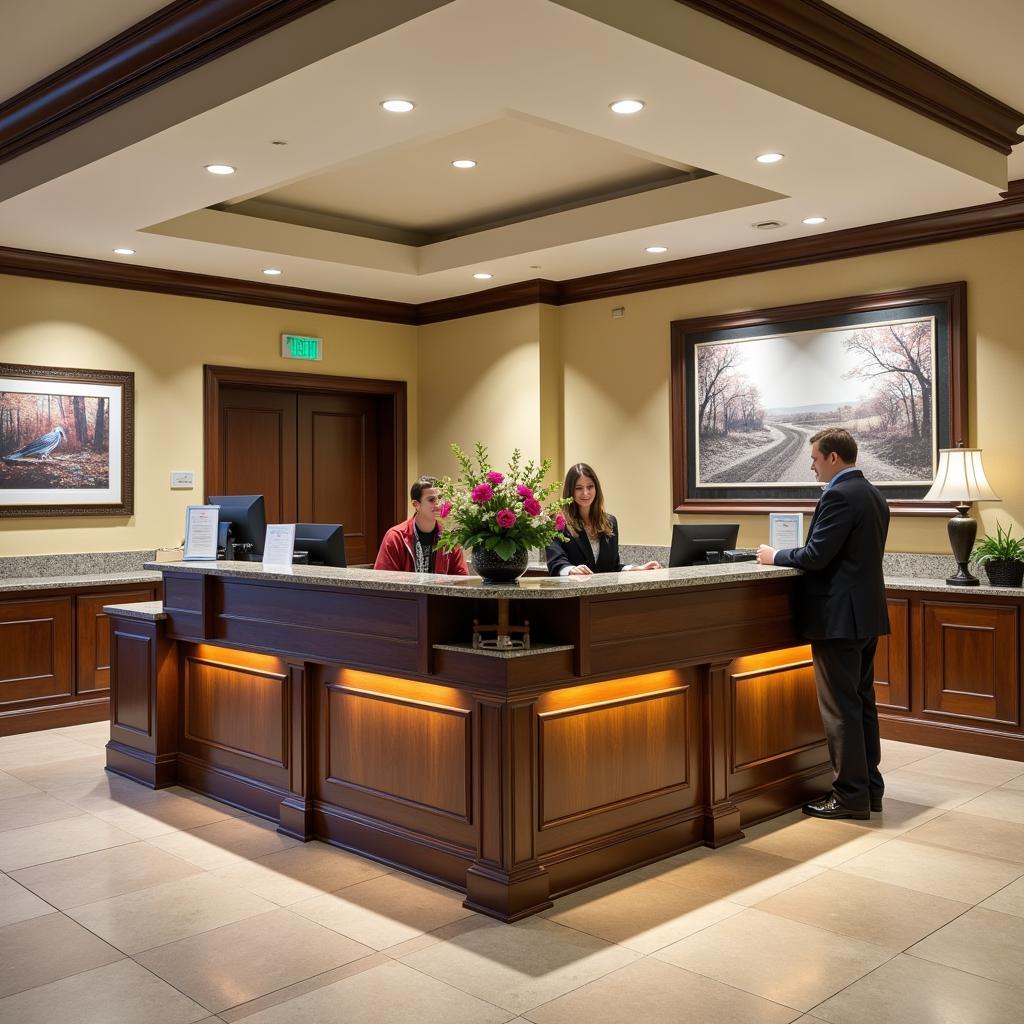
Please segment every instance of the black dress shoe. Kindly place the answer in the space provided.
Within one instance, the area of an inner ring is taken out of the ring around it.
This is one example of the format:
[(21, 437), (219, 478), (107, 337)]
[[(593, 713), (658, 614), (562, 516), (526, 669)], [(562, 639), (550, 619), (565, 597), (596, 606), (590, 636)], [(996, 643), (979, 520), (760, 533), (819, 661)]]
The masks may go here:
[(882, 811), (882, 796), (875, 797), (873, 795), (870, 799), (870, 810), (877, 813)]
[(855, 810), (841, 805), (834, 793), (803, 805), (803, 813), (814, 817), (830, 819), (847, 819), (866, 820), (870, 818), (870, 813), (869, 809), (861, 810)]

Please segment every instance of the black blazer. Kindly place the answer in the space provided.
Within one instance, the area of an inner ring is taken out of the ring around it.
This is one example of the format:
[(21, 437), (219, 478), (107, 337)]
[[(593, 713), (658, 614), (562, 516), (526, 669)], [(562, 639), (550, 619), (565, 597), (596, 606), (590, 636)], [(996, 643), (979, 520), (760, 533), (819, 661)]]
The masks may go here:
[(890, 633), (883, 579), (882, 562), (890, 515), (886, 500), (879, 490), (867, 481), (860, 470), (853, 470), (835, 481), (818, 502), (811, 520), (805, 546), (776, 551), (774, 564), (802, 569), (805, 573), (797, 582), (797, 620), (802, 636), (811, 639), (852, 639), (878, 636)]
[(588, 565), (595, 573), (618, 572), (624, 569), (619, 557), (619, 544), (617, 522), (614, 516), (608, 515), (612, 530), (611, 537), (600, 536), (598, 557), (595, 563), (589, 539), (584, 531), (574, 537), (567, 534), (561, 534), (547, 547), (546, 556), (549, 575), (558, 576), (564, 566)]

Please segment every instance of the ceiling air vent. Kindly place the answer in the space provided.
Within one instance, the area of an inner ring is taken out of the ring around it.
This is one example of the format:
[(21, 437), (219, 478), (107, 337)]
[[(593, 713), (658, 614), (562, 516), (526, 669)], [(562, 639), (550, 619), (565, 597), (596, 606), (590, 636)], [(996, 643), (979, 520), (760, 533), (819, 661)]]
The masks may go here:
[(785, 223), (777, 220), (765, 220), (767, 221), (757, 222), (752, 225), (755, 229), (762, 230), (773, 230), (785, 226)]

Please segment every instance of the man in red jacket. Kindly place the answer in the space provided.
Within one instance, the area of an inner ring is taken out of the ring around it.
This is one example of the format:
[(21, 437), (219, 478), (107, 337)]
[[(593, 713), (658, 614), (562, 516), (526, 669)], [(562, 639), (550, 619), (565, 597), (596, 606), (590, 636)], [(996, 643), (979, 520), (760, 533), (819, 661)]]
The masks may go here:
[(375, 569), (465, 576), (469, 575), (462, 549), (457, 547), (450, 552), (437, 550), (437, 541), (441, 531), (441, 503), (436, 479), (422, 475), (412, 486), (410, 492), (414, 515), (404, 522), (389, 529), (383, 539), (374, 565)]

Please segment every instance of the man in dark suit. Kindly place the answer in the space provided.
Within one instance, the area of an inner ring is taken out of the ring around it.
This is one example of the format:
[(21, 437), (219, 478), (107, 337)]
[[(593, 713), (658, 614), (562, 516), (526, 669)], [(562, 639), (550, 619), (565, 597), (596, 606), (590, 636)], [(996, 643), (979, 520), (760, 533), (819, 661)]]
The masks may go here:
[(811, 467), (818, 481), (826, 485), (812, 517), (805, 546), (777, 551), (766, 545), (758, 547), (758, 562), (802, 569), (804, 574), (797, 582), (797, 616), (801, 634), (811, 641), (818, 699), (835, 776), (831, 794), (803, 806), (804, 813), (817, 817), (868, 819), (872, 810), (881, 811), (884, 784), (878, 768), (881, 756), (878, 719), (873, 686), (873, 663), (878, 637), (889, 633), (882, 564), (890, 513), (884, 496), (856, 469), (857, 443), (845, 429), (831, 427), (814, 435), (811, 440)]

